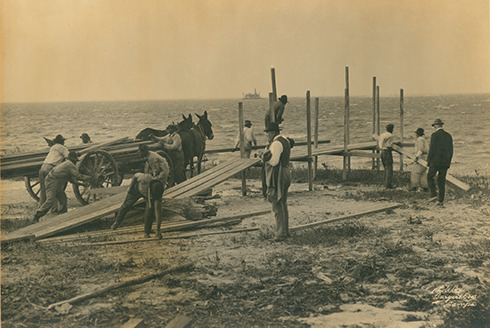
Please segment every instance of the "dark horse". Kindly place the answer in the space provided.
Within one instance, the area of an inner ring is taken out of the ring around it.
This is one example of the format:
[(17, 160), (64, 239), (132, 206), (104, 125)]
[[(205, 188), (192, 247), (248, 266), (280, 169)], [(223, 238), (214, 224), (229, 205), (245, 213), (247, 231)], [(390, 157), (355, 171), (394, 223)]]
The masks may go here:
[(184, 153), (184, 167), (186, 168), (190, 164), (191, 176), (193, 175), (194, 163), (194, 157), (197, 157), (197, 169), (198, 175), (201, 171), (201, 164), (205, 149), (206, 138), (212, 140), (214, 136), (212, 129), (212, 124), (208, 119), (207, 111), (206, 110), (202, 116), (195, 113), (199, 120), (197, 124), (192, 124), (192, 117), (189, 113), (188, 119), (183, 115), (184, 120), (179, 123), (179, 134), (182, 140), (182, 145)]

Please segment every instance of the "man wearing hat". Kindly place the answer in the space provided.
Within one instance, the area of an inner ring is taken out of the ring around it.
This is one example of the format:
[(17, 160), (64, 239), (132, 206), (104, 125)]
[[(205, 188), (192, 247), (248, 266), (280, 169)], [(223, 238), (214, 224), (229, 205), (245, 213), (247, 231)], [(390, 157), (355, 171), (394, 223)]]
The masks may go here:
[(48, 154), (45, 159), (39, 171), (40, 193), (39, 206), (43, 205), (46, 200), (46, 187), (45, 180), (47, 176), (54, 167), (62, 162), (66, 158), (68, 157), (69, 152), (68, 148), (64, 144), (66, 139), (60, 134), (58, 134), (53, 141), (53, 144), (50, 149)]
[[(428, 183), (431, 198), (438, 196), (438, 205), (443, 207), (445, 192), (445, 185), (447, 170), (449, 169), (453, 154), (453, 143), (452, 136), (447, 132), (443, 130), (443, 123), (441, 119), (436, 119), (432, 125), (436, 131), (431, 136), (427, 161), (429, 168), (427, 176)], [(438, 194), (436, 190), (435, 175), (438, 173), (437, 182)]]
[(276, 122), (270, 122), (266, 130), (269, 143), (268, 149), (263, 155), (262, 159), (265, 165), (265, 172), (267, 191), (267, 200), (272, 203), (272, 208), (275, 215), (276, 223), (275, 241), (279, 241), (289, 236), (289, 229), (288, 224), (289, 218), (287, 200), (288, 189), (291, 183), (291, 178), (289, 166), (290, 155), (293, 141), (281, 135), (280, 134), (279, 124)]
[(80, 137), (82, 140), (83, 144), (87, 144), (92, 143), (92, 141), (90, 137), (87, 133), (82, 133)]
[(386, 125), (386, 131), (379, 136), (378, 141), (378, 146), (381, 151), (381, 158), (385, 173), (385, 179), (384, 184), (387, 189), (394, 189), (393, 182), (393, 159), (392, 155), (393, 135), (394, 125), (390, 123)]
[(268, 127), (268, 123), (271, 122), (275, 122), (279, 124), (283, 123), (283, 119), (282, 117), (285, 109), (285, 105), (288, 103), (288, 99), (287, 95), (283, 95), (276, 101), (275, 101), (272, 107), (272, 111), (268, 109), (265, 116), (265, 126), (266, 130)]
[[(243, 133), (244, 135), (244, 157), (249, 158), (250, 158), (252, 150), (252, 144), (257, 147), (257, 141), (252, 128), (252, 124), (250, 120), (245, 120)], [(240, 132), (238, 132), (238, 133), (233, 151), (238, 150), (238, 149), (240, 142)]]
[(420, 159), (426, 160), (429, 148), (426, 140), (424, 136), (424, 128), (418, 128), (415, 132), (417, 138), (415, 145), (415, 161), (412, 168), (411, 173), (411, 191), (415, 191), (420, 188), (425, 191), (428, 191), (427, 176), (426, 171), (427, 171), (426, 167), (416, 162)]
[(174, 124), (169, 124), (166, 130), (169, 134), (163, 137), (157, 137), (152, 134), (150, 136), (154, 142), (158, 142), (163, 149), (167, 150), (173, 164), (174, 176), (175, 183), (178, 184), (186, 180), (185, 170), (184, 163), (184, 154), (182, 146), (182, 141), (181, 137), (178, 132), (178, 127)]
[[(167, 161), (157, 153), (149, 150), (148, 146), (145, 143), (139, 146), (139, 155), (146, 160), (143, 174), (139, 173), (135, 174), (128, 190), (126, 198), (118, 212), (115, 220), (111, 227), (114, 230), (118, 228), (123, 221), (126, 215), (132, 207), (141, 197), (145, 197), (147, 200), (147, 213), (148, 211), (148, 207), (155, 206), (161, 206), (161, 201), (158, 205), (152, 204), (159, 201), (156, 197), (152, 198), (148, 197), (148, 188), (150, 184), (147, 177), (151, 177), (151, 180), (159, 182), (158, 187), (163, 191), (166, 184), (169, 173), (169, 167)], [(159, 221), (158, 214), (157, 216), (157, 222)], [(145, 230), (148, 234), (150, 232)]]
[(40, 218), (44, 216), (56, 203), (58, 201), (61, 206), (59, 212), (60, 213), (67, 213), (67, 197), (65, 191), (66, 185), (68, 181), (74, 184), (78, 184), (78, 180), (82, 178), (77, 169), (75, 164), (77, 163), (78, 159), (77, 153), (71, 150), (67, 156), (67, 160), (58, 165), (51, 170), (45, 179), (46, 189), (46, 200), (36, 212), (33, 221), (38, 222)]

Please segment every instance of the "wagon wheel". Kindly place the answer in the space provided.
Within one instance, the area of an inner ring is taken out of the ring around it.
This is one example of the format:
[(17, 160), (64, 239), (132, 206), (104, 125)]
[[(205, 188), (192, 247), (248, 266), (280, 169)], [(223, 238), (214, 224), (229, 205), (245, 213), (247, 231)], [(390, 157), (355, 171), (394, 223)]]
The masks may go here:
[(164, 158), (167, 162), (169, 166), (169, 175), (167, 179), (167, 183), (165, 187), (165, 189), (169, 188), (173, 186), (175, 181), (174, 178), (174, 172), (173, 163), (170, 157), (165, 151), (160, 150), (156, 152)]
[(119, 174), (118, 167), (114, 159), (108, 152), (100, 150), (95, 150), (89, 152), (81, 157), (80, 161), (77, 164), (78, 173), (88, 178), (80, 182), (78, 186), (73, 185), (73, 189), (76, 197), (84, 205), (97, 200), (97, 195), (90, 192), (92, 189), (107, 188), (120, 185), (122, 181)]
[(39, 201), (41, 188), (40, 187), (40, 181), (38, 177), (33, 177), (25, 176), (24, 179), (25, 185), (27, 190), (29, 194), (35, 201)]

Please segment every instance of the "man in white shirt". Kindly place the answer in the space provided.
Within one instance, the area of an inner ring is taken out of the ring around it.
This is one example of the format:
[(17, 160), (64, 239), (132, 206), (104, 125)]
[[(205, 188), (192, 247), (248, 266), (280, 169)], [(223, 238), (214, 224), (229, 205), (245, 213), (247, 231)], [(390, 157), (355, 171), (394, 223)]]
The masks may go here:
[(51, 147), (49, 152), (44, 161), (39, 171), (40, 189), (40, 194), (39, 207), (46, 201), (46, 188), (45, 179), (52, 169), (57, 165), (61, 163), (64, 159), (68, 157), (69, 152), (68, 147), (64, 146), (65, 138), (60, 134), (58, 134), (53, 141), (54, 143)]
[(288, 189), (291, 183), (291, 178), (289, 166), (290, 155), (293, 142), (280, 134), (279, 124), (276, 122), (270, 122), (266, 130), (270, 144), (267, 151), (264, 154), (262, 158), (265, 164), (265, 170), (267, 189), (267, 200), (271, 202), (276, 221), (276, 229), (275, 240), (280, 241), (289, 236), (289, 228), (288, 224), (289, 218), (287, 200)]
[(429, 148), (426, 140), (424, 136), (424, 128), (418, 128), (415, 132), (417, 137), (415, 145), (415, 161), (411, 170), (411, 191), (415, 191), (419, 188), (422, 188), (423, 191), (428, 191), (427, 175), (427, 171), (426, 167), (416, 162), (419, 159), (427, 160), (427, 156)]
[(154, 141), (158, 142), (161, 147), (167, 151), (171, 159), (173, 167), (174, 175), (174, 180), (176, 184), (178, 184), (186, 180), (185, 170), (184, 163), (184, 154), (182, 144), (182, 139), (178, 133), (178, 129), (177, 125), (171, 124), (166, 129), (169, 134), (163, 137), (157, 137), (151, 134), (150, 136)]
[[(244, 157), (249, 158), (250, 158), (252, 150), (252, 144), (257, 147), (257, 141), (253, 131), (252, 124), (250, 120), (245, 120), (244, 126), (245, 126), (243, 133), (244, 133)], [(234, 149), (233, 151), (238, 150), (238, 149), (240, 142), (240, 133), (238, 133), (238, 135), (236, 139)]]
[(385, 177), (384, 184), (387, 189), (394, 189), (393, 182), (393, 159), (392, 155), (393, 135), (394, 125), (390, 123), (386, 125), (386, 131), (379, 136), (378, 141), (378, 146), (381, 151), (381, 158), (382, 162), (385, 172)]

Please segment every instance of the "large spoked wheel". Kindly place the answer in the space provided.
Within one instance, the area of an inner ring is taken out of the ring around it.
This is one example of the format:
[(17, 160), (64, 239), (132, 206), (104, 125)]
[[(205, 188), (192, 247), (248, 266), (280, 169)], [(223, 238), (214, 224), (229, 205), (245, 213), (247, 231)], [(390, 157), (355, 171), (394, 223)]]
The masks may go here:
[(165, 189), (166, 189), (173, 186), (175, 182), (174, 177), (174, 170), (173, 163), (169, 155), (164, 151), (161, 150), (156, 152), (167, 161), (170, 171), (169, 169), (169, 175), (167, 179), (167, 183), (165, 187)]
[(29, 194), (35, 201), (39, 201), (41, 189), (39, 177), (33, 177), (25, 176), (24, 179), (25, 185), (27, 190)]
[(80, 160), (77, 164), (77, 168), (80, 175), (84, 176), (86, 179), (80, 181), (78, 186), (74, 185), (73, 188), (75, 195), (80, 202), (85, 205), (98, 200), (98, 196), (94, 189), (107, 188), (120, 185), (122, 181), (118, 169), (117, 165), (112, 156), (108, 152), (100, 150), (94, 150), (82, 156)]

